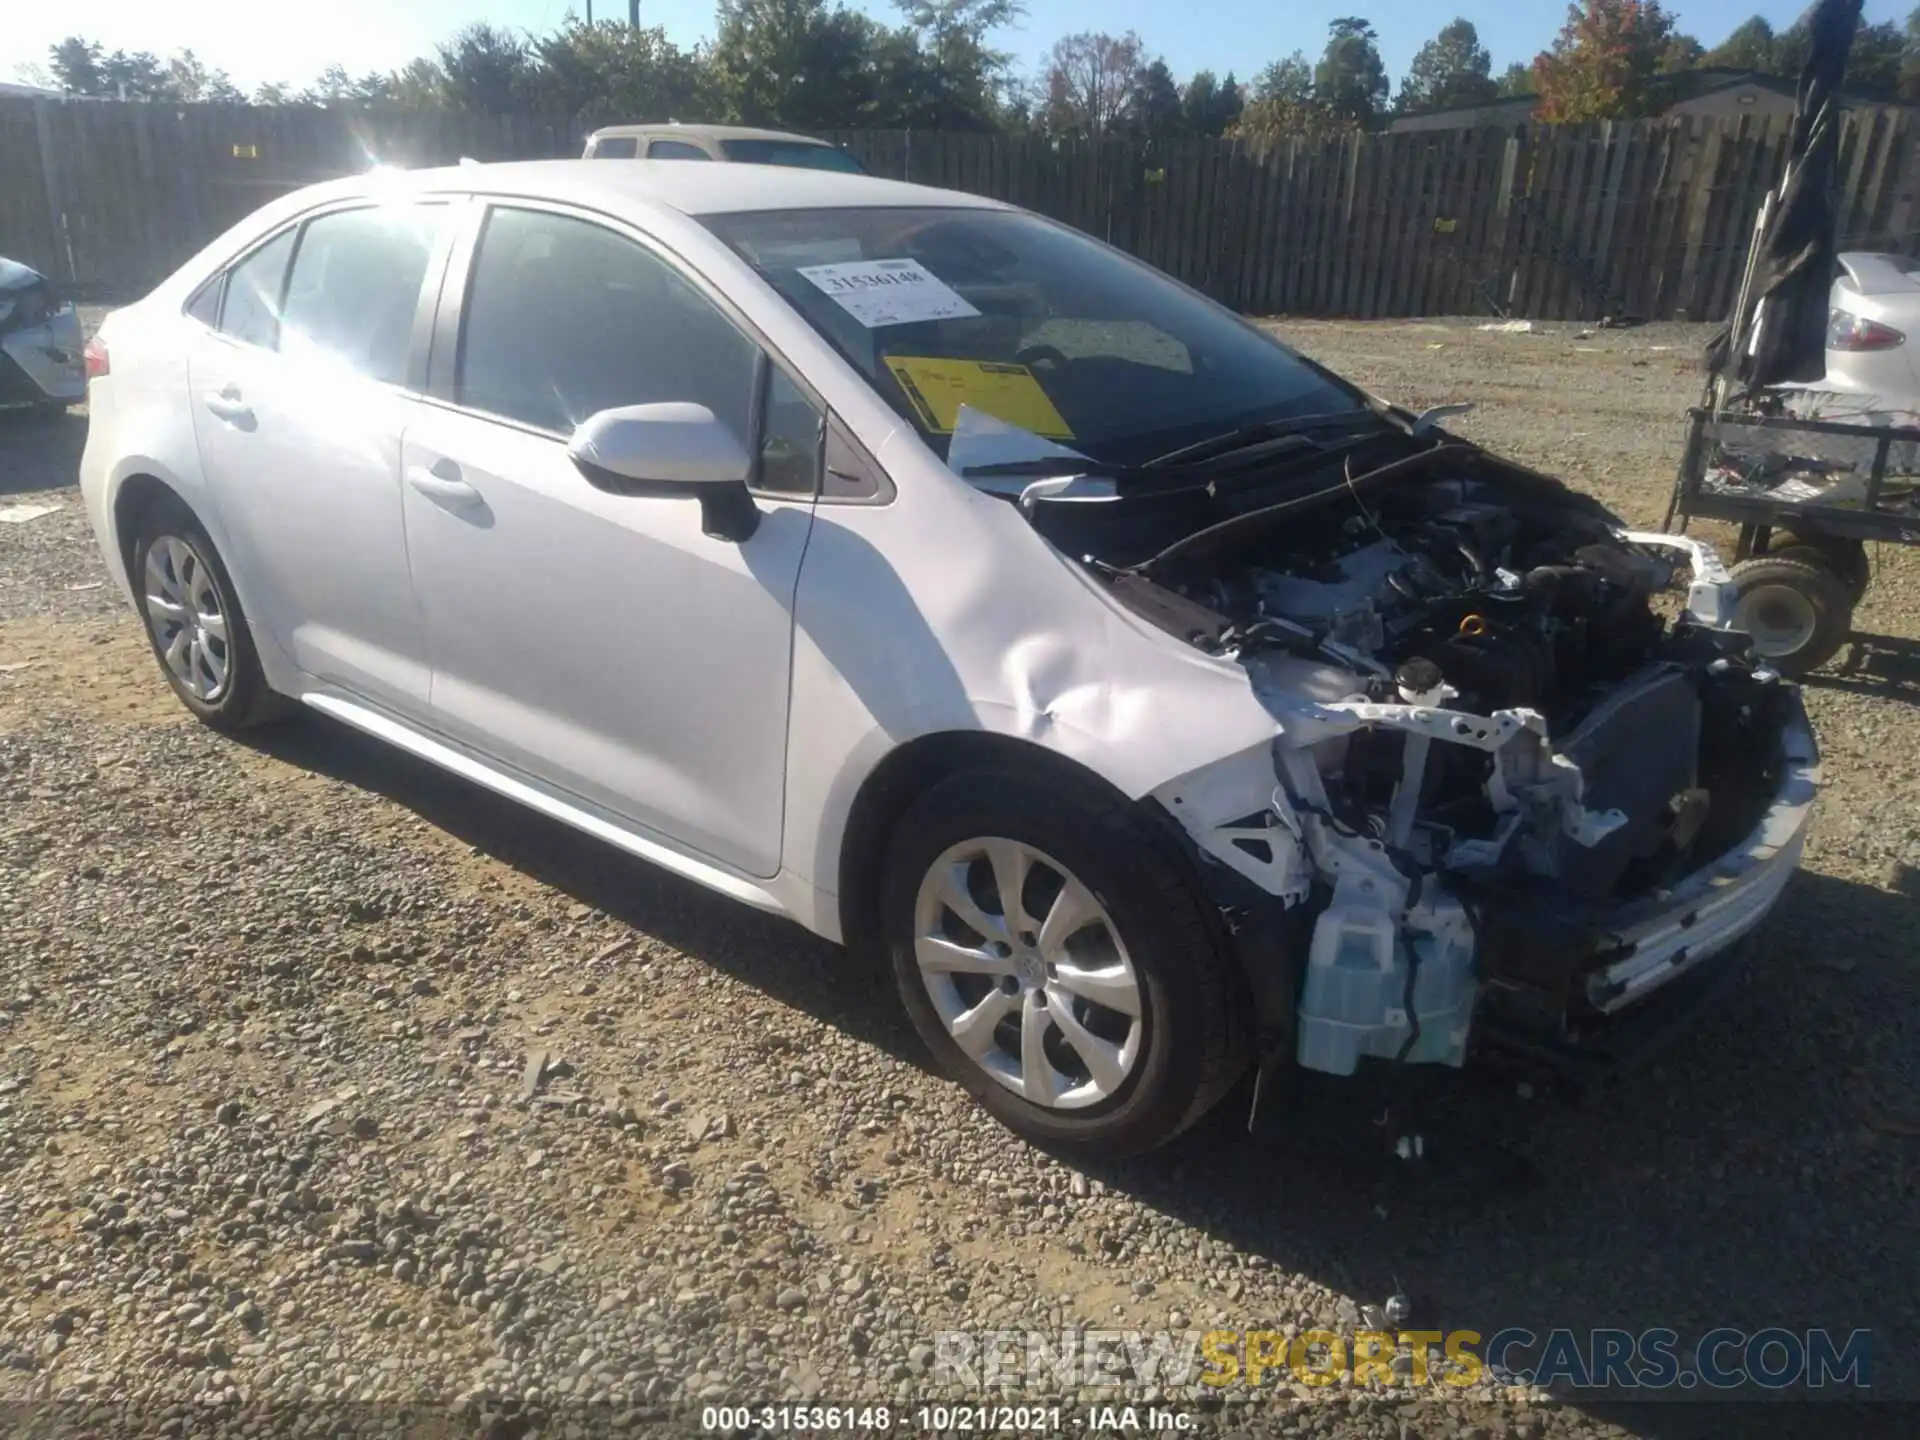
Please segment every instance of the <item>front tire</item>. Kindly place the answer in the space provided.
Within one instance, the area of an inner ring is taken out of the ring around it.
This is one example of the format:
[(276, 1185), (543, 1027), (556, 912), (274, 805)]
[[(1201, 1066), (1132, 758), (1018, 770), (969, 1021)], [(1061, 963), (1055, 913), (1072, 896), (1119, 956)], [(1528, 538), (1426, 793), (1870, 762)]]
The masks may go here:
[(154, 655), (171, 688), (186, 708), (210, 727), (229, 732), (282, 717), (291, 707), (267, 686), (249, 628), (230, 577), (209, 535), (191, 512), (177, 500), (163, 499), (148, 506), (136, 521), (129, 576)]
[(1236, 1080), (1246, 1055), (1236, 981), (1222, 956), (1214, 921), (1179, 852), (1123, 798), (1042, 769), (973, 770), (941, 781), (912, 802), (893, 835), (882, 893), (881, 930), (908, 1014), (941, 1068), (1007, 1126), (1040, 1145), (1088, 1159), (1114, 1159), (1154, 1149), (1198, 1119)]

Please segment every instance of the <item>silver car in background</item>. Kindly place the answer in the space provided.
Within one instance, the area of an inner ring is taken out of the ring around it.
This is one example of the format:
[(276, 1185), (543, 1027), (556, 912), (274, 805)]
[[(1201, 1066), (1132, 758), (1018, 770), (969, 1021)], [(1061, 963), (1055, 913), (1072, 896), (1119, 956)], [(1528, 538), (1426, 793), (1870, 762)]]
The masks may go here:
[(86, 381), (83, 358), (85, 337), (77, 311), (71, 303), (58, 296), (46, 276), (27, 266), (0, 256), (0, 410), (62, 409), (85, 399)]
[[(1851, 252), (1838, 256), (1839, 274), (1833, 283), (1827, 343), (1827, 375), (1808, 389), (1819, 395), (1821, 418), (1920, 417), (1920, 260), (1887, 254)], [(1902, 423), (1890, 418), (1869, 423)]]

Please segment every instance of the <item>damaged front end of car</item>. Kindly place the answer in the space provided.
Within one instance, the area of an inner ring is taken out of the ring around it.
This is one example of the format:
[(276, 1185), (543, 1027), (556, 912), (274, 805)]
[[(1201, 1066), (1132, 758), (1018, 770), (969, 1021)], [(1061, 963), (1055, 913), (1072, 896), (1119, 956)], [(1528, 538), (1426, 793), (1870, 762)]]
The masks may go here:
[(62, 407), (85, 398), (86, 382), (83, 359), (85, 337), (78, 313), (38, 271), (0, 256), (0, 410)]
[(1368, 1059), (1455, 1066), (1491, 1046), (1564, 1070), (1615, 1066), (1698, 1009), (1780, 894), (1797, 863), (1819, 766), (1798, 690), (1750, 659), (1746, 637), (1727, 628), (1731, 596), (1725, 571), (1707, 547), (1679, 537), (1627, 532), (1595, 501), (1474, 447), (1450, 440), (1187, 532), (1145, 558), (1115, 563), (1101, 555), (1140, 549), (1121, 494), (1109, 505), (1031, 509), (1037, 526), (1069, 530), (1117, 602), (1203, 651), (1238, 662), (1277, 727), (1269, 750), (1238, 755), (1154, 793), (1200, 851), (1237, 933), (1268, 1036), (1310, 1070), (1350, 1076)]

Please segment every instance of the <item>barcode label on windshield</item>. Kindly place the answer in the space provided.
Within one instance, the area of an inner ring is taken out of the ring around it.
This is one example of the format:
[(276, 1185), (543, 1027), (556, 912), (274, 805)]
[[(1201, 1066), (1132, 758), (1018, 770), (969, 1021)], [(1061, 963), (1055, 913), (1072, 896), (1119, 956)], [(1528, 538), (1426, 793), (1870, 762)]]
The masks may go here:
[(981, 312), (914, 259), (881, 259), (802, 267), (798, 273), (831, 298), (867, 328), (976, 316)]

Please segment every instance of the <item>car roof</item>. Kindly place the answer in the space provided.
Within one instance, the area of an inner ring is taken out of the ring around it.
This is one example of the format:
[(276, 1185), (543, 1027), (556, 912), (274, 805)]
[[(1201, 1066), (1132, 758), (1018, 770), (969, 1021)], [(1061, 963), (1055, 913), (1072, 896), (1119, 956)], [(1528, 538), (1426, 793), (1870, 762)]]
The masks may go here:
[(340, 193), (358, 195), (455, 190), (568, 201), (602, 209), (636, 203), (696, 215), (779, 210), (938, 206), (1005, 210), (1013, 208), (983, 197), (846, 172), (769, 166), (695, 165), (669, 160), (600, 161), (571, 159), (466, 165), (418, 171), (386, 171), (332, 183)]
[(622, 124), (603, 127), (592, 132), (590, 139), (633, 136), (675, 135), (702, 140), (748, 139), (786, 141), (832, 148), (829, 142), (814, 137), (788, 132), (752, 127), (672, 122), (657, 122), (640, 124)]

